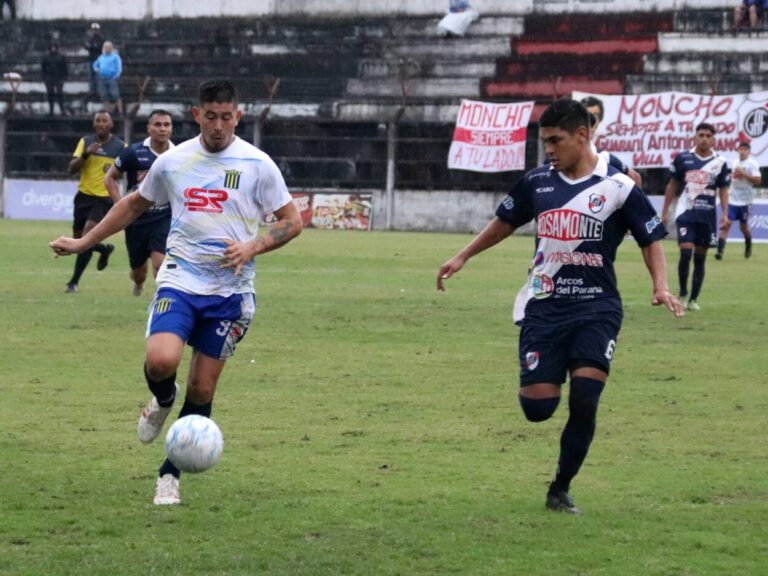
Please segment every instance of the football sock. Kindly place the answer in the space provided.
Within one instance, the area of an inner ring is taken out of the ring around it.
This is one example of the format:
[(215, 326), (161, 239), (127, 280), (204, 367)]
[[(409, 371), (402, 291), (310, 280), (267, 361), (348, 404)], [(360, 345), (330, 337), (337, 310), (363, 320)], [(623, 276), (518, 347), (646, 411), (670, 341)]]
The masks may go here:
[(575, 477), (586, 457), (596, 429), (596, 416), (600, 396), (604, 387), (605, 383), (595, 379), (580, 377), (573, 377), (570, 382), (569, 405), (569, 417), (561, 437), (560, 446), (560, 455), (556, 475), (549, 488), (550, 493), (569, 490), (571, 481)]
[(175, 399), (176, 388), (175, 386), (176, 372), (169, 377), (160, 381), (155, 381), (151, 379), (145, 362), (144, 367), (144, 374), (149, 388), (152, 393), (157, 399), (159, 405), (166, 408), (172, 405)]
[(679, 296), (686, 296), (688, 293), (687, 285), (690, 266), (690, 262), (692, 257), (693, 251), (692, 249), (680, 249), (680, 258), (678, 266), (678, 272), (680, 289)]
[(721, 254), (723, 253), (726, 245), (726, 239), (720, 238), (719, 240), (718, 238), (717, 248), (717, 252)]
[(540, 422), (549, 419), (553, 414), (558, 406), (560, 401), (560, 397), (555, 397), (534, 399), (519, 395), (519, 401), (522, 409), (527, 419), (532, 422)]
[(91, 259), (93, 253), (93, 249), (90, 249), (77, 255), (73, 274), (68, 284), (78, 284), (81, 277), (88, 265)]
[(749, 234), (744, 236), (745, 242), (745, 256), (748, 257), (751, 255), (752, 247), (752, 238), (751, 234)]
[(186, 397), (178, 417), (179, 418), (190, 415), (201, 415), (210, 418), (212, 411), (212, 401), (202, 405), (193, 403)]
[(706, 254), (694, 254), (693, 259), (694, 265), (693, 270), (692, 281), (691, 300), (695, 300), (697, 299), (702, 287), (705, 275), (705, 268)]
[(173, 464), (167, 457), (159, 469), (158, 477), (161, 477), (167, 474), (172, 474), (175, 478), (179, 479), (181, 473), (179, 469), (175, 466)]
[(92, 249), (100, 254), (104, 253), (107, 249), (106, 245), (103, 243), (97, 243)]

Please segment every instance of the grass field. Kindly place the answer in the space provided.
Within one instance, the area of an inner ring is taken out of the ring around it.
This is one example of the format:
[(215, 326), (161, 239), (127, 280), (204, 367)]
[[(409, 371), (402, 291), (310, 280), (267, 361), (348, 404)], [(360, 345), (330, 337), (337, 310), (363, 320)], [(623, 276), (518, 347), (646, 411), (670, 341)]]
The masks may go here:
[[(526, 422), (517, 405), (516, 329), (510, 321), (511, 303), (526, 274), (532, 239), (515, 237), (471, 261), (442, 294), (433, 287), (436, 269), (471, 237), (458, 235), (306, 231), (293, 245), (258, 260), (258, 319), (223, 374), (213, 414), (225, 434), (225, 452), (218, 467), (202, 475), (182, 477), (182, 506), (161, 509), (151, 504), (156, 469), (162, 459), (162, 445), (141, 446), (135, 436), (136, 417), (149, 396), (141, 372), (146, 307), (151, 295), (131, 297), (122, 237), (109, 268), (99, 274), (92, 263), (75, 295), (63, 293), (74, 260), (52, 257), (46, 242), (68, 231), (68, 223), (0, 222), (0, 321), (4, 344), (0, 349), (0, 463), (0, 574), (17, 575), (448, 575), (759, 575), (768, 571), (768, 497), (766, 345), (768, 246), (757, 245), (752, 261), (741, 258), (741, 245), (731, 244), (723, 262), (710, 261), (700, 311), (679, 319), (649, 305), (650, 283), (635, 244), (627, 241), (620, 250), (618, 268), (626, 315), (609, 382), (602, 400), (595, 443), (571, 491), (584, 515), (576, 518), (546, 511), (543, 504), (567, 410), (562, 407), (551, 421), (537, 425)], [(666, 242), (672, 271), (676, 265), (675, 244)]]

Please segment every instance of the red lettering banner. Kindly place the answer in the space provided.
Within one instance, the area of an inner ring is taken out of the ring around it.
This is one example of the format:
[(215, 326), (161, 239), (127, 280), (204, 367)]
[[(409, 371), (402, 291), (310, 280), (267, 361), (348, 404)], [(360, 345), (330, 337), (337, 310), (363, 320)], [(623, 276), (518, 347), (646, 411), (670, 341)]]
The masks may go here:
[(669, 166), (677, 153), (694, 148), (695, 126), (702, 122), (709, 122), (717, 130), (715, 150), (730, 159), (735, 159), (738, 142), (743, 139), (751, 140), (751, 152), (761, 166), (768, 166), (768, 92), (732, 95), (699, 95), (677, 92), (636, 95), (604, 95), (574, 92), (573, 98), (579, 100), (587, 96), (594, 96), (603, 102), (604, 113), (595, 138), (597, 150), (610, 152), (633, 168), (657, 168)]
[(460, 169), (481, 172), (498, 172), (525, 169), (525, 146), (527, 135), (527, 128), (535, 102), (507, 103), (490, 103), (468, 100), (462, 100), (457, 116), (456, 126), (448, 159), (448, 167), (452, 169)]

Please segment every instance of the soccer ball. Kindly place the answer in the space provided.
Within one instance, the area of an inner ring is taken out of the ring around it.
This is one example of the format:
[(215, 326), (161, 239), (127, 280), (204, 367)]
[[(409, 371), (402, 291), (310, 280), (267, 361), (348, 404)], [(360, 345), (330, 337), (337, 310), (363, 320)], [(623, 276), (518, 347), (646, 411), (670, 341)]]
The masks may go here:
[(168, 430), (165, 441), (165, 447), (168, 458), (178, 469), (184, 472), (197, 473), (202, 472), (214, 466), (220, 459), (223, 449), (223, 438), (219, 427), (209, 418), (199, 415), (189, 415), (177, 420)]

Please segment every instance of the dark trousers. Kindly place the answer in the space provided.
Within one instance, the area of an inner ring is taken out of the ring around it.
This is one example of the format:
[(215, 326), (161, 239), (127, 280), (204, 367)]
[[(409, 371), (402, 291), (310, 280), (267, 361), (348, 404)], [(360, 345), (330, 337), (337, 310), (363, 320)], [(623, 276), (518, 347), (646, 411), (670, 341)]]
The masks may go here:
[(45, 84), (47, 94), (47, 98), (49, 106), (49, 113), (53, 116), (55, 102), (58, 102), (61, 114), (66, 114), (63, 99), (63, 81), (46, 81)]

